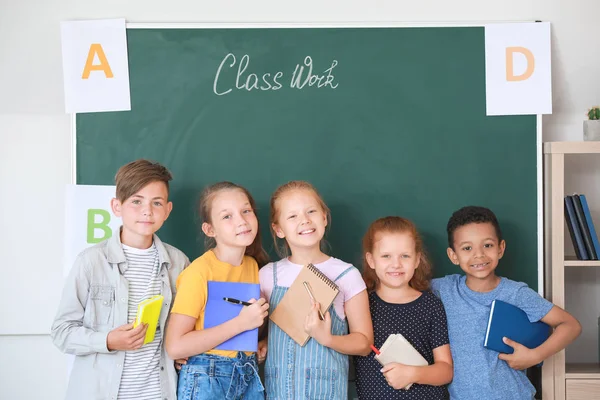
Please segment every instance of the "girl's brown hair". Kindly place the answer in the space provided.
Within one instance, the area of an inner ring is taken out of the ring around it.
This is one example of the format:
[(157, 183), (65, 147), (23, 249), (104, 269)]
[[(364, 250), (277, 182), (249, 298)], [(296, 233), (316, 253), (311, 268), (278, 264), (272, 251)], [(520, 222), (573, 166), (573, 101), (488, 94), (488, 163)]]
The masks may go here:
[[(299, 180), (295, 180), (279, 186), (271, 196), (270, 205), (270, 231), (273, 238), (275, 250), (279, 256), (286, 257), (290, 255), (290, 250), (288, 244), (284, 239), (280, 239), (273, 228), (273, 224), (277, 224), (279, 216), (278, 202), (285, 193), (295, 190), (306, 190), (312, 192), (319, 205), (326, 216), (328, 224), (327, 227), (329, 227), (331, 223), (331, 214), (329, 209), (321, 196), (313, 185), (308, 182)], [(327, 244), (322, 239), (321, 244), (321, 250)]]
[[(239, 190), (245, 194), (255, 214), (257, 209), (255, 201), (248, 190), (236, 184), (230, 182), (224, 181), (209, 186), (204, 189), (201, 194), (198, 208), (200, 213), (201, 221), (212, 224), (211, 214), (214, 196), (223, 190)], [(256, 236), (252, 244), (246, 247), (245, 254), (252, 257), (257, 261), (259, 268), (265, 265), (269, 262), (269, 258), (262, 245), (260, 230), (260, 223), (259, 223)], [(216, 247), (216, 242), (214, 238), (205, 236), (205, 249), (210, 249)]]
[(418, 267), (415, 271), (413, 276), (409, 282), (409, 286), (420, 291), (425, 291), (429, 289), (432, 272), (432, 269), (424, 248), (423, 241), (414, 223), (407, 219), (396, 216), (388, 216), (374, 221), (369, 227), (363, 238), (363, 278), (367, 286), (369, 292), (376, 290), (380, 283), (374, 269), (370, 268), (366, 258), (367, 253), (373, 253), (374, 245), (378, 234), (393, 233), (407, 233), (412, 236), (415, 242), (415, 251), (420, 255)]

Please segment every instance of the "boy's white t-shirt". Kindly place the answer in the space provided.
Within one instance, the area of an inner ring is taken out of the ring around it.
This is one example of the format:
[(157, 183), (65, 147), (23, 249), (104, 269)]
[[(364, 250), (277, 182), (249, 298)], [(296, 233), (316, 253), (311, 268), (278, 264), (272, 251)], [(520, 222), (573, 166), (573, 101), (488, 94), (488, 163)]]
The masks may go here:
[[(341, 318), (345, 318), (344, 305), (347, 301), (367, 288), (359, 270), (350, 264), (336, 258), (331, 257), (324, 262), (318, 264), (314, 264), (320, 271), (333, 281), (343, 272), (351, 266), (351, 270), (335, 282), (341, 291), (334, 300), (333, 305), (337, 315)], [(290, 287), (302, 269), (303, 265), (291, 263), (287, 257), (277, 262), (277, 286)], [(274, 263), (270, 263), (259, 269), (259, 276), (261, 292), (261, 296), (269, 301), (274, 288), (273, 271), (273, 267)]]

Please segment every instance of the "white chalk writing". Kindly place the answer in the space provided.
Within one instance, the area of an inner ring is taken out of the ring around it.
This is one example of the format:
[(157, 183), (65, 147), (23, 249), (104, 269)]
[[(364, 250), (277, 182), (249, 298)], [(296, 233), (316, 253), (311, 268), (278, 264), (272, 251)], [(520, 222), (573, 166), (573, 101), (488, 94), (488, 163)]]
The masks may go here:
[[(275, 71), (259, 73), (253, 72), (250, 66), (250, 57), (247, 53), (238, 60), (233, 53), (228, 53), (223, 59), (219, 65), (213, 83), (213, 91), (215, 95), (222, 96), (231, 93), (235, 90), (249, 92), (253, 90), (266, 91), (276, 91), (284, 88), (281, 82), (284, 75), (283, 71)], [(339, 86), (335, 81), (335, 77), (333, 71), (338, 64), (338, 60), (333, 60), (330, 67), (324, 70), (321, 74), (313, 72), (314, 67), (312, 57), (305, 56), (303, 63), (298, 63), (293, 71), (290, 83), (290, 88), (301, 89), (306, 87), (327, 88), (335, 89)], [(235, 70), (235, 82), (233, 82), (232, 75)], [(229, 79), (222, 77), (228, 75)]]

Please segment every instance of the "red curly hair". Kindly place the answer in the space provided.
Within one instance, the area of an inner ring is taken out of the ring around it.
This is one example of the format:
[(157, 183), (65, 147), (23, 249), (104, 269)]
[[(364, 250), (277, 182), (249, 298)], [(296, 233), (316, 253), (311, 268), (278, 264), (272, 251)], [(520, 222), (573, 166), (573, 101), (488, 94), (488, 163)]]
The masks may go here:
[(419, 262), (418, 267), (415, 271), (413, 276), (409, 282), (409, 286), (417, 290), (422, 291), (429, 290), (432, 273), (432, 269), (431, 264), (425, 252), (423, 241), (414, 223), (407, 219), (396, 216), (388, 216), (374, 221), (369, 227), (363, 238), (363, 265), (362, 272), (363, 278), (367, 286), (368, 291), (371, 292), (377, 289), (380, 283), (374, 269), (369, 266), (366, 255), (373, 252), (374, 245), (378, 235), (388, 233), (407, 233), (412, 236), (415, 242), (415, 250), (419, 255)]

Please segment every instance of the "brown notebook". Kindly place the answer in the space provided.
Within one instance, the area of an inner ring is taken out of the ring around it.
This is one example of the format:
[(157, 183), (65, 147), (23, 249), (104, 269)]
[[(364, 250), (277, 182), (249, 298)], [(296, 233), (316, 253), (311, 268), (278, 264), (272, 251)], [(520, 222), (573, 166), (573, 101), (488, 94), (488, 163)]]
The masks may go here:
[(317, 302), (319, 302), (322, 313), (325, 314), (328, 309), (339, 292), (339, 287), (312, 264), (308, 264), (302, 268), (299, 274), (290, 287), (278, 305), (270, 316), (270, 320), (276, 324), (295, 341), (303, 347), (307, 342), (310, 336), (304, 331), (304, 325), (306, 317), (310, 312), (312, 304), (309, 294), (303, 282), (307, 282)]

